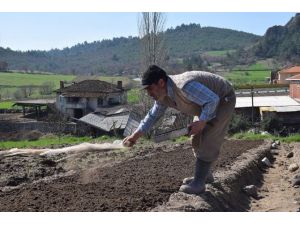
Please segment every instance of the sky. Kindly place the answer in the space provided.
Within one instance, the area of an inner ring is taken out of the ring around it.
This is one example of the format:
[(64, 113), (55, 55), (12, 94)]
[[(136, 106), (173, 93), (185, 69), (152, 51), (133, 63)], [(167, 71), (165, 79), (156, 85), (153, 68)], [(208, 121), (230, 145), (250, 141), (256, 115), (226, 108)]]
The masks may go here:
[(62, 49), (66, 47), (71, 47), (79, 43), (99, 41), (116, 37), (138, 36), (138, 22), (141, 12), (165, 12), (166, 21), (165, 25), (165, 29), (178, 26), (182, 24), (188, 24), (193, 23), (200, 24), (202, 27), (209, 26), (224, 28), (247, 32), (259, 35), (263, 35), (269, 27), (276, 25), (285, 25), (295, 14), (295, 12), (300, 11), (300, 5), (297, 0), (193, 0), (77, 0), (0, 0), (0, 47), (23, 51), (32, 50), (39, 50)]
[[(48, 50), (56, 48), (61, 49), (67, 47), (71, 47), (79, 43), (87, 42), (100, 41), (104, 39), (111, 39), (115, 37), (119, 37), (138, 36), (138, 19), (142, 13), (134, 12), (59, 12), (0, 12), (0, 27), (5, 28), (0, 30), (0, 46), (5, 48), (9, 47), (13, 50), (19, 50), (23, 51), (30, 50)], [(183, 13), (175, 12), (168, 12), (164, 14), (166, 19), (165, 26), (166, 29), (184, 24), (196, 23), (202, 26), (210, 26), (222, 28), (227, 28), (251, 33), (259, 35), (263, 35), (268, 28), (275, 25), (284, 25), (296, 14), (284, 12), (247, 12), (243, 13), (235, 12), (219, 12), (215, 13), (203, 12), (187, 12)]]

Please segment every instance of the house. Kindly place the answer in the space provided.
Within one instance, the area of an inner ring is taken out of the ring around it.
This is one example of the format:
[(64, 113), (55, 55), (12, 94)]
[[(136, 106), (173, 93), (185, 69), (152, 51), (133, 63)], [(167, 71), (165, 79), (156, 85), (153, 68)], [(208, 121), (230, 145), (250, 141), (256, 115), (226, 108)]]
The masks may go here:
[(87, 114), (95, 111), (100, 108), (106, 107), (110, 107), (127, 103), (127, 92), (122, 86), (122, 81), (118, 81), (117, 85), (109, 83), (104, 81), (96, 80), (86, 80), (76, 83), (74, 82), (72, 85), (65, 87), (63, 82), (60, 83), (60, 89), (56, 90), (56, 108), (64, 114), (77, 119), (82, 117)]
[(250, 97), (237, 97), (235, 108), (235, 113), (242, 114), (247, 117), (251, 118), (253, 112), (254, 121), (261, 120), (267, 117), (271, 114), (274, 114), (283, 119), (284, 124), (289, 125), (300, 124), (300, 103), (296, 101), (296, 100), (289, 96), (256, 96), (252, 98)]
[[(286, 79), (287, 82), (289, 82), (289, 95), (278, 96), (264, 96), (244, 97), (237, 97), (235, 112), (239, 114), (242, 114), (248, 118), (253, 117), (254, 121), (262, 120), (272, 115), (276, 115), (277, 117), (281, 119), (284, 125), (293, 126), (300, 126), (300, 73)], [(294, 68), (293, 71), (297, 71)]]
[[(251, 96), (251, 90), (247, 90), (243, 96), (240, 92), (236, 92), (237, 98), (235, 109), (236, 114), (241, 114), (250, 119), (254, 122), (259, 121), (271, 116), (275, 116), (281, 119), (284, 125), (295, 126), (300, 127), (300, 66), (296, 67), (293, 67), (289, 69), (279, 71), (278, 73), (272, 72), (272, 76), (276, 81), (281, 73), (281, 79), (285, 78), (288, 85), (289, 89), (284, 90), (275, 88), (269, 89), (254, 90), (252, 98)], [(296, 74), (292, 76), (291, 74)], [(276, 74), (278, 75), (276, 78)]]
[(300, 73), (287, 79), (290, 83), (289, 87), (290, 91), (290, 96), (298, 101), (300, 101)]
[(289, 80), (286, 80), (289, 78), (295, 75), (300, 74), (300, 66), (293, 66), (295, 67), (291, 67), (287, 69), (285, 69), (278, 71), (278, 78), (277, 83), (280, 84), (289, 84)]

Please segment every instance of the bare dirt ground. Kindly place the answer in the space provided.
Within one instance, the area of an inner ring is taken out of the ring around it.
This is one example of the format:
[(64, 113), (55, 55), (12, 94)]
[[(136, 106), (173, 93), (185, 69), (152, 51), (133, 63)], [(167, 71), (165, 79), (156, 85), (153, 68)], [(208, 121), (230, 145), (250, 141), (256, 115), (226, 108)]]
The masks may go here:
[[(171, 194), (178, 191), (183, 178), (191, 176), (193, 172), (194, 162), (190, 144), (164, 144), (133, 148), (129, 153), (119, 150), (71, 155), (62, 154), (57, 156), (47, 157), (36, 155), (4, 157), (0, 158), (0, 211), (149, 211), (162, 203), (167, 202)], [(230, 168), (238, 156), (250, 149), (260, 146), (263, 141), (244, 141), (230, 140), (225, 142), (218, 161), (214, 168), (215, 172)]]
[(22, 113), (0, 113), (0, 121), (18, 122), (33, 121), (33, 119), (28, 118), (24, 117)]
[[(278, 153), (274, 157), (274, 161), (271, 167), (267, 169), (263, 176), (263, 181), (259, 188), (258, 197), (257, 199), (252, 198), (251, 203), (251, 207), (250, 211), (267, 212), (294, 212), (299, 211), (300, 207), (300, 191), (298, 186), (293, 187), (292, 182), (294, 176), (299, 173), (299, 169), (293, 172), (288, 170), (288, 167), (293, 163), (300, 163), (300, 159), (299, 155), (300, 151), (300, 143), (289, 144), (284, 144), (278, 148)], [(287, 155), (293, 151), (293, 157), (287, 157)]]

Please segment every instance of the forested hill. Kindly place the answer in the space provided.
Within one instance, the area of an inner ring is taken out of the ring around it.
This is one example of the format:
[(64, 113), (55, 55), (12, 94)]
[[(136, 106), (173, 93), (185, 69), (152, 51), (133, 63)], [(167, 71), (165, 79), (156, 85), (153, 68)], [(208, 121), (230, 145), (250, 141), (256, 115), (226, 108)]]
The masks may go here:
[[(121, 37), (110, 40), (97, 41), (90, 43), (86, 43), (78, 44), (70, 48), (66, 48), (62, 50), (40, 51), (31, 51), (23, 52), (6, 49), (0, 47), (0, 61), (6, 61), (10, 70), (14, 69), (34, 71), (43, 71), (67, 74), (136, 74), (139, 72), (140, 56), (140, 45), (138, 37)], [(179, 59), (178, 62), (185, 57), (194, 54), (198, 54), (204, 51), (219, 50), (229, 50), (248, 47), (256, 43), (261, 37), (253, 34), (227, 29), (208, 27), (202, 27), (197, 24), (183, 25), (165, 31), (165, 36), (167, 52), (167, 58), (171, 59)]]
[(268, 29), (263, 37), (259, 42), (254, 48), (255, 55), (262, 58), (266, 58), (275, 57), (282, 60), (286, 60), (299, 63), (300, 57), (300, 13), (298, 13), (284, 26), (274, 26)]
[(237, 31), (232, 30), (212, 27), (201, 27), (197, 24), (192, 24), (188, 25), (183, 25), (179, 26), (174, 29), (168, 29), (165, 34), (166, 34), (166, 39), (169, 46), (169, 52), (170, 56), (178, 57), (182, 57), (188, 55), (205, 51), (224, 50), (243, 48), (252, 45), (257, 42), (260, 38), (260, 36), (254, 35), (249, 33)]

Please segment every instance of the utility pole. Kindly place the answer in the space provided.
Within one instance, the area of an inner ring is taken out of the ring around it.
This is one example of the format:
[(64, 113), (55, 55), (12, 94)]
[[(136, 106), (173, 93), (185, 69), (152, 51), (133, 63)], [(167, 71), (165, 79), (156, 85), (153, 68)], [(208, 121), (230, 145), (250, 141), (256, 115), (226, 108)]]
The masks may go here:
[(253, 86), (251, 86), (251, 95), (252, 105), (251, 114), (251, 118), (252, 128), (254, 125), (254, 93)]

